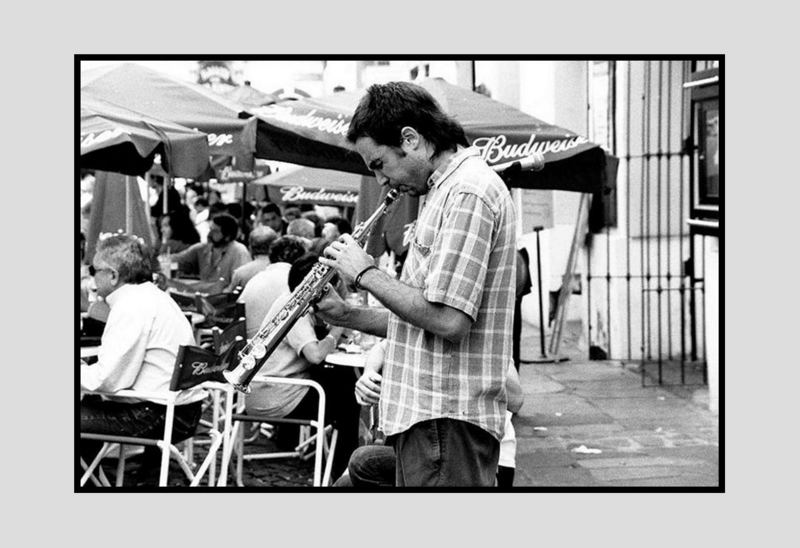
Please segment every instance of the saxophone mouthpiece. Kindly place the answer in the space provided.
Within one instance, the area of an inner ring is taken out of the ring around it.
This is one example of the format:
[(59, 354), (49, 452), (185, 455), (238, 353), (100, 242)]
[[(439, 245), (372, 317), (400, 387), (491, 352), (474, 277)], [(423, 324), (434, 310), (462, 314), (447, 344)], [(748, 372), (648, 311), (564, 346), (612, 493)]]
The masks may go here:
[(400, 192), (396, 189), (390, 189), (385, 198), (385, 203), (387, 206), (394, 202), (399, 196)]

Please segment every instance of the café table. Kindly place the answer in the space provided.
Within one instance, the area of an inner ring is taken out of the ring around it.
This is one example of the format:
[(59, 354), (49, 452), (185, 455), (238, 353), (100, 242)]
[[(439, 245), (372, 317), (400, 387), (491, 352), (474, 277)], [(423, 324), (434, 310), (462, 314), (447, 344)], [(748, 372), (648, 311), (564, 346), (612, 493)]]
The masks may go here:
[(338, 351), (328, 354), (325, 359), (325, 362), (330, 365), (341, 366), (364, 369), (366, 362), (366, 352), (360, 349), (357, 351)]
[[(352, 369), (356, 377), (360, 377), (366, 364), (367, 352), (357, 345), (341, 345), (340, 348), (344, 347), (347, 350), (340, 350), (327, 355), (324, 363), (325, 367), (332, 367), (336, 366), (353, 368)], [(377, 430), (377, 415), (378, 411), (376, 406), (366, 406), (362, 408), (360, 419), (366, 428), (370, 433), (370, 438), (374, 440)], [(360, 445), (367, 442), (361, 440)]]

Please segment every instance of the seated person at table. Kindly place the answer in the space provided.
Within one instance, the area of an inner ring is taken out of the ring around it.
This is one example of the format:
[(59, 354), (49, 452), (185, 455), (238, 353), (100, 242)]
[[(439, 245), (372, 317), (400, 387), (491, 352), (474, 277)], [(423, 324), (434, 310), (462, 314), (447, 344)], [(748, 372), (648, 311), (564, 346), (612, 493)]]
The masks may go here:
[(252, 230), (249, 235), (249, 249), (252, 257), (252, 261), (248, 262), (234, 270), (231, 282), (225, 290), (227, 292), (231, 292), (237, 287), (243, 288), (256, 274), (262, 271), (270, 265), (271, 261), (269, 255), (271, 245), (276, 240), (278, 236), (276, 232), (270, 228), (265, 226), (259, 226)]
[(289, 235), (295, 235), (304, 239), (307, 243), (307, 248), (310, 247), (311, 243), (315, 236), (315, 225), (310, 219), (298, 218), (289, 222), (286, 233)]
[(280, 207), (275, 203), (269, 202), (260, 209), (256, 217), (256, 226), (260, 225), (269, 227), (276, 231), (280, 235), (285, 235), (287, 224), (283, 218)]
[(270, 263), (266, 268), (252, 277), (246, 284), (237, 301), (245, 304), (245, 309), (247, 337), (252, 338), (258, 330), (272, 304), (279, 295), (288, 290), (288, 274), (292, 263), (304, 254), (306, 250), (301, 239), (295, 236), (281, 236), (274, 241), (270, 247), (269, 255)]
[(211, 293), (221, 292), (231, 282), (234, 270), (252, 260), (250, 254), (246, 247), (236, 240), (239, 228), (236, 219), (227, 214), (220, 214), (211, 218), (208, 238), (208, 242), (195, 244), (183, 251), (172, 255), (172, 261), (178, 263), (179, 272), (183, 272), (199, 275), (200, 282), (192, 285), (192, 290)]
[[(333, 326), (325, 337), (318, 339), (315, 331), (313, 314), (309, 313), (300, 318), (281, 341), (251, 383), (251, 391), (246, 397), (245, 404), (247, 413), (254, 416), (308, 418), (316, 415), (318, 396), (316, 391), (306, 386), (270, 384), (263, 382), (264, 376), (273, 376), (312, 379), (320, 383), (325, 391), (326, 400), (325, 411), (326, 423), (333, 423), (338, 431), (338, 440), (332, 465), (332, 477), (338, 477), (346, 468), (351, 453), (357, 446), (360, 408), (353, 396), (355, 379), (352, 370), (347, 367), (323, 367), (322, 363), (328, 354), (335, 350), (343, 329)], [(273, 304), (264, 321), (265, 325), (288, 301), (290, 294), (318, 261), (317, 254), (309, 253), (294, 262), (290, 269), (288, 282), (289, 290), (280, 295)]]
[[(379, 487), (395, 487), (397, 464), (393, 447), (380, 442), (356, 448), (350, 458), (346, 472), (335, 481), (334, 487), (352, 487), (369, 489)], [(496, 486), (500, 488), (512, 488), (515, 471), (516, 441), (515, 432), (511, 419), (522, 407), (524, 400), (522, 389), (517, 371), (512, 360), (509, 366), (506, 380), (507, 404), (504, 433), (500, 446), (500, 453), (496, 478)], [(382, 378), (381, 374), (387, 341), (384, 339), (370, 349), (367, 354), (364, 372), (356, 383), (355, 392), (356, 399), (360, 405), (366, 406), (377, 405), (380, 398)]]
[[(111, 308), (102, 337), (97, 362), (90, 366), (82, 363), (80, 367), (81, 390), (109, 393), (124, 389), (164, 392), (168, 391), (179, 346), (194, 344), (193, 331), (187, 319), (172, 298), (152, 284), (152, 270), (148, 251), (142, 240), (134, 236), (119, 234), (100, 239), (91, 269), (98, 295), (104, 298)], [(81, 400), (81, 432), (151, 437), (160, 437), (163, 432), (166, 406), (144, 399), (86, 396)], [(203, 390), (186, 390), (178, 396), (174, 422), (173, 439), (181, 442), (193, 433), (201, 417), (201, 401), (205, 394)], [(87, 440), (80, 440), (80, 452), (88, 464), (103, 444)]]
[(332, 242), (339, 238), (342, 234), (348, 234), (352, 233), (352, 228), (349, 222), (345, 219), (336, 215), (326, 220), (323, 226), (322, 233), (322, 237), (328, 241)]
[(161, 217), (160, 222), (160, 229), (161, 235), (159, 253), (176, 253), (184, 250), (188, 248), (193, 244), (200, 242), (200, 236), (192, 221), (187, 208), (180, 204), (169, 212)]

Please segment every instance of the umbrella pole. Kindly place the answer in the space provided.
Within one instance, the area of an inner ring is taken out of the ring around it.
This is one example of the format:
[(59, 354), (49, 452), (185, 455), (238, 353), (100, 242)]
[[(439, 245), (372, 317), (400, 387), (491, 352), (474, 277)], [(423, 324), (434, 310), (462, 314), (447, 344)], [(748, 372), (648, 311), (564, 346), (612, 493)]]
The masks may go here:
[(126, 234), (133, 234), (133, 205), (131, 202), (131, 195), (132, 191), (131, 182), (131, 177), (126, 175), (125, 180), (125, 191), (126, 213)]
[(247, 192), (248, 188), (247, 186), (247, 182), (242, 182), (241, 212), (240, 213), (240, 229), (244, 237), (245, 229), (245, 215), (247, 199)]
[(163, 203), (162, 212), (164, 216), (169, 212), (168, 205), (168, 188), (171, 182), (171, 176), (168, 174), (164, 174), (163, 197)]

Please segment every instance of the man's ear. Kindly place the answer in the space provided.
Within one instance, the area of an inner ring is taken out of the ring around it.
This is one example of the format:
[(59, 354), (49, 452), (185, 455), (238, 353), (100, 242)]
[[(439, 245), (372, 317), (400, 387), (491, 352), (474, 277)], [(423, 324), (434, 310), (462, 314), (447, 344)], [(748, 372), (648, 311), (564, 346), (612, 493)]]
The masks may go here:
[(410, 147), (411, 149), (415, 149), (419, 146), (420, 142), (420, 136), (416, 129), (410, 126), (404, 126), (401, 130), (401, 148)]

